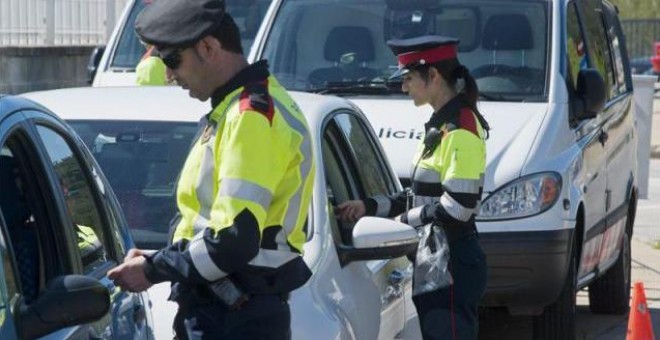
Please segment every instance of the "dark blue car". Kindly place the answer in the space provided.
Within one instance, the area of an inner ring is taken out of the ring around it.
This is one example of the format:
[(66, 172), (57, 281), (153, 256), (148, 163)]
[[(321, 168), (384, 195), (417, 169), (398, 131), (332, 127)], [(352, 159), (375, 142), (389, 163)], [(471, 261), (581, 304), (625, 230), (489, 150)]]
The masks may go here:
[(105, 274), (123, 260), (126, 253), (133, 245), (124, 217), (109, 184), (82, 141), (67, 124), (42, 106), (23, 98), (0, 95), (0, 339), (30, 339), (41, 337), (48, 339), (153, 339), (153, 331), (148, 295), (122, 292)]

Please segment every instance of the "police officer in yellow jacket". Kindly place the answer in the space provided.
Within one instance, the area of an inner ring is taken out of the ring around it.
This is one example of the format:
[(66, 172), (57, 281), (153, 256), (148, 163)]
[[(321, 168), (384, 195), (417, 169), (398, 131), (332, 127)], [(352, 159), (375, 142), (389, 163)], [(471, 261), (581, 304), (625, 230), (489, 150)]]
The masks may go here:
[(157, 47), (168, 69), (168, 75), (198, 100), (211, 99), (212, 111), (203, 118), (202, 129), (185, 162), (177, 187), (177, 204), (180, 218), (175, 224), (172, 245), (151, 254), (141, 250), (132, 250), (122, 264), (111, 271), (109, 276), (122, 288), (131, 291), (141, 291), (156, 283), (170, 280), (173, 284), (171, 297), (180, 305), (174, 326), (177, 338), (250, 339), (286, 339), (290, 337), (290, 311), (287, 301), (288, 293), (304, 284), (312, 274), (300, 255), (307, 236), (304, 227), (311, 198), (314, 168), (310, 134), (304, 116), (285, 90), (269, 72), (265, 60), (249, 65), (243, 55), (238, 29), (232, 19), (224, 10), (224, 2), (217, 0), (159, 0), (146, 7), (136, 20), (136, 31), (142, 40)]
[(137, 85), (146, 86), (158, 86), (167, 85), (166, 72), (166, 67), (159, 55), (158, 52), (153, 45), (148, 45), (147, 51), (143, 56), (141, 60), (136, 67), (135, 72)]
[(486, 268), (485, 257), (476, 237), (475, 215), (478, 211), (484, 178), (486, 156), (485, 141), (489, 126), (476, 108), (478, 93), (476, 83), (465, 67), (458, 62), (457, 55), (458, 40), (436, 36), (424, 36), (413, 38), (388, 41), (389, 47), (396, 53), (400, 69), (392, 77), (402, 77), (402, 90), (412, 97), (416, 106), (428, 104), (435, 110), (425, 125), (426, 136), (413, 160), (412, 185), (412, 198), (406, 191), (391, 197), (374, 197), (361, 201), (346, 201), (337, 207), (337, 215), (344, 220), (355, 220), (366, 214), (393, 217), (416, 227), (431, 223), (442, 227), (449, 241), (450, 255), (449, 270), (453, 278), (453, 285), (412, 297), (418, 313), (423, 339), (476, 339), (478, 334), (478, 303), (486, 287)]

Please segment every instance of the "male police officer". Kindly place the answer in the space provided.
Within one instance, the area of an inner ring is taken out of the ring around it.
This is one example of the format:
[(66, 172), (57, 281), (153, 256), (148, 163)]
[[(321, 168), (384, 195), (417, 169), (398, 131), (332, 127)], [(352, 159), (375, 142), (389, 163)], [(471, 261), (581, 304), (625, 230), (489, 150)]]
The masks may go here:
[(306, 282), (312, 273), (300, 257), (306, 236), (303, 228), (311, 198), (314, 169), (310, 137), (304, 116), (285, 90), (269, 72), (265, 60), (249, 65), (242, 53), (238, 29), (230, 16), (224, 12), (224, 3), (219, 0), (159, 0), (144, 9), (136, 20), (136, 30), (142, 40), (157, 47), (168, 69), (168, 77), (172, 78), (198, 100), (211, 99), (213, 110), (204, 118), (203, 131), (193, 146), (183, 167), (177, 190), (177, 202), (180, 218), (175, 227), (172, 245), (151, 255), (141, 250), (132, 250), (124, 263), (111, 271), (110, 276), (119, 286), (128, 291), (141, 291), (158, 282), (173, 281), (172, 298), (180, 305), (174, 326), (178, 338), (281, 339), (290, 337), (290, 311), (287, 301), (288, 293)]

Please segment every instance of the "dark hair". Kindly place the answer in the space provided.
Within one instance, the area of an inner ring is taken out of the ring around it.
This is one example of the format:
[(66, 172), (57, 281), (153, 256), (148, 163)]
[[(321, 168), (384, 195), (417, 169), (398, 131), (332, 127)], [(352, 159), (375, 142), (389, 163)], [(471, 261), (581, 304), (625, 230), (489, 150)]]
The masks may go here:
[(235, 23), (233, 19), (229, 14), (225, 14), (219, 25), (209, 34), (218, 40), (222, 45), (223, 49), (234, 53), (243, 54), (239, 29)]
[(478, 86), (475, 80), (464, 65), (460, 64), (457, 58), (443, 60), (436, 63), (416, 66), (413, 70), (418, 71), (424, 81), (428, 81), (429, 77), (429, 71), (430, 67), (435, 68), (442, 76), (449, 86), (454, 87), (456, 86), (458, 79), (464, 79), (465, 85), (461, 92), (465, 99), (465, 102), (476, 115), (479, 122), (486, 133), (487, 138), (489, 134), (490, 127), (477, 108), (477, 101), (479, 97), (479, 93)]

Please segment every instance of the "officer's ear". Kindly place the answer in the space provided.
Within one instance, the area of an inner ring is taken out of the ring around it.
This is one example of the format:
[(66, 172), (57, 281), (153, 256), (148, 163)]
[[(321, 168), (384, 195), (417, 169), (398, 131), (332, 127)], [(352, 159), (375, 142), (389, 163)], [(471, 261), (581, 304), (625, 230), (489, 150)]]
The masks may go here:
[(431, 81), (436, 81), (440, 79), (441, 77), (441, 75), (437, 68), (436, 68), (432, 66), (428, 68), (428, 79)]
[(207, 60), (211, 60), (215, 59), (217, 55), (220, 51), (222, 47), (220, 42), (215, 38), (209, 35), (203, 38), (199, 43), (197, 48), (199, 53), (203, 58)]

